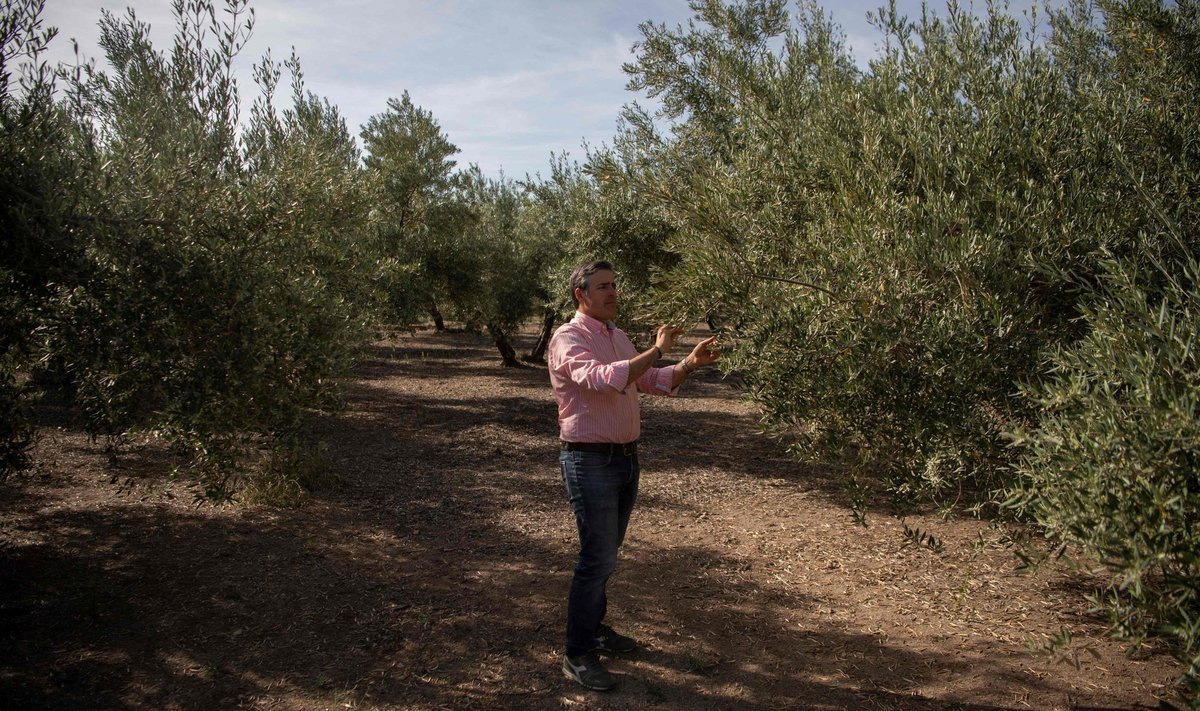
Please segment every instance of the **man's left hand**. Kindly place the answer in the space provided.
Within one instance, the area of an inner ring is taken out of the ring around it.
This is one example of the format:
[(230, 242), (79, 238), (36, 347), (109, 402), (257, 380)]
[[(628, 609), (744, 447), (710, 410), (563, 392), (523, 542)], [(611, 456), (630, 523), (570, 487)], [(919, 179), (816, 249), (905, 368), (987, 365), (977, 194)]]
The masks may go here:
[(712, 336), (697, 344), (691, 353), (690, 358), (694, 367), (702, 367), (710, 364), (716, 361), (720, 356), (720, 354), (717, 336)]

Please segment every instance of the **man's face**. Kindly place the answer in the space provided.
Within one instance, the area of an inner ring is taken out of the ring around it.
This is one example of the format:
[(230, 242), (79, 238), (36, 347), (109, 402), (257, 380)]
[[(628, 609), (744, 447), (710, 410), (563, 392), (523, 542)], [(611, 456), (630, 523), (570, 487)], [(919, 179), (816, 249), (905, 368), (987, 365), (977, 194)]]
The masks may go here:
[(575, 294), (579, 302), (579, 310), (585, 314), (603, 322), (607, 322), (615, 318), (617, 309), (617, 292), (614, 272), (607, 270), (601, 270), (592, 274), (588, 281), (587, 291), (577, 288)]

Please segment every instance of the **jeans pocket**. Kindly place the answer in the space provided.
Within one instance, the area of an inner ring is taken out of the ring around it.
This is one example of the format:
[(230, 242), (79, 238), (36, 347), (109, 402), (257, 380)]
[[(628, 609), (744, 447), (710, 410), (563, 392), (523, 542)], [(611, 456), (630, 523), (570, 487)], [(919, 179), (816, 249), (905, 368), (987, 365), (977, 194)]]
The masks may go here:
[(611, 465), (613, 457), (612, 452), (595, 452), (575, 451), (570, 453), (573, 455), (576, 467), (585, 471), (591, 469), (598, 469), (605, 468)]
[(569, 499), (573, 501), (594, 497), (612, 485), (614, 454), (603, 452), (570, 451), (561, 453), (560, 460), (562, 478)]

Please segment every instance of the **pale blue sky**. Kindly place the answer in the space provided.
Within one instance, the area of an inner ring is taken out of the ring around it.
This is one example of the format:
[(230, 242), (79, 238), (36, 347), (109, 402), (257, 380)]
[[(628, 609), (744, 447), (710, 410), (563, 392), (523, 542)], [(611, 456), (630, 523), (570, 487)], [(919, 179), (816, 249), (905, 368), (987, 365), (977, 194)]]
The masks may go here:
[[(460, 148), (459, 164), (477, 163), (486, 174), (516, 177), (547, 170), (551, 152), (565, 152), (581, 160), (583, 141), (596, 146), (612, 138), (621, 105), (640, 97), (626, 90), (622, 63), (632, 58), (631, 47), (641, 36), (637, 26), (646, 19), (674, 26), (692, 17), (686, 0), (322, 0), (251, 0), (256, 14), (256, 30), (238, 65), (243, 97), (257, 93), (248, 69), (269, 48), (280, 61), (295, 47), (310, 90), (337, 105), (354, 136), (369, 117), (385, 110), (387, 99), (408, 91), (414, 102), (432, 112), (452, 142)], [(78, 39), (86, 55), (102, 60), (96, 45), (101, 7), (123, 14), (126, 6), (151, 25), (156, 48), (169, 48), (174, 26), (170, 0), (48, 0), (43, 20), (60, 29), (53, 58), (71, 58), (71, 38)], [(823, 0), (860, 63), (872, 55), (877, 33), (866, 23), (866, 14), (884, 0)], [(901, 10), (918, 15), (920, 0), (897, 0)], [(1034, 0), (1012, 0), (1014, 13)], [(935, 0), (930, 8), (945, 7)]]

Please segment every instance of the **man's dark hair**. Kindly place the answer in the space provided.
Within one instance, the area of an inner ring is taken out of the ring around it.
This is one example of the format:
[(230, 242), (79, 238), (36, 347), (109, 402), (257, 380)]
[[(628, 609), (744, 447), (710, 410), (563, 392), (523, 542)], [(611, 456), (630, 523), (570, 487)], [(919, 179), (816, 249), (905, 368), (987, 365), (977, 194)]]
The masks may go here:
[(596, 272), (605, 270), (609, 271), (613, 271), (612, 265), (606, 261), (598, 260), (585, 263), (577, 267), (573, 272), (570, 278), (569, 287), (569, 291), (577, 306), (580, 304), (575, 296), (575, 289), (579, 288), (586, 292), (588, 291), (590, 278)]

